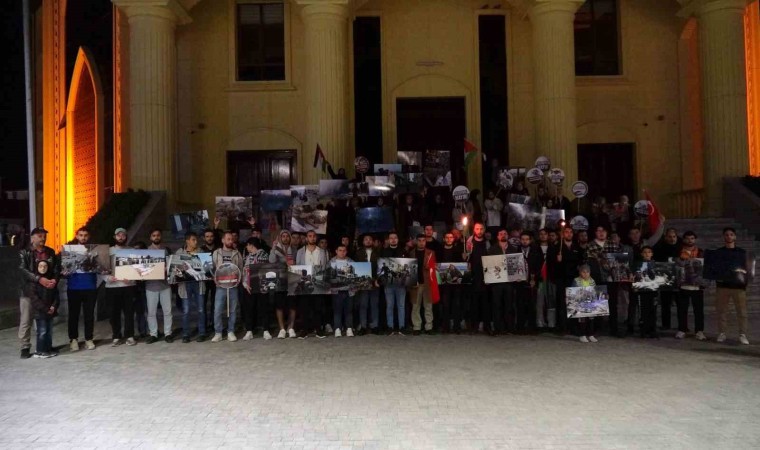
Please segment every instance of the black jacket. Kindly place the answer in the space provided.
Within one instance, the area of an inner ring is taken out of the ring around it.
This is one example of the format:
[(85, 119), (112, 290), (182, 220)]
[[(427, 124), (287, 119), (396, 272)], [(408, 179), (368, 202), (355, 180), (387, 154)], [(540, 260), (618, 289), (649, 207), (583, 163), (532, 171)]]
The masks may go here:
[[(40, 278), (37, 274), (37, 261), (35, 258), (35, 251), (31, 248), (27, 248), (20, 251), (20, 270), (23, 278), (26, 283), (36, 284)], [(48, 264), (48, 269), (47, 278), (59, 281), (61, 277), (61, 270), (60, 259), (52, 248), (45, 246), (43, 249), (44, 259)]]
[[(405, 250), (403, 245), (399, 244), (395, 249), (390, 247), (386, 247), (382, 249), (381, 253), (381, 257), (390, 258), (403, 258), (407, 257)], [(374, 250), (373, 253), (374, 256)]]
[[(568, 288), (572, 283), (574, 278), (578, 276), (578, 266), (584, 263), (585, 252), (574, 240), (569, 247), (562, 241), (558, 247), (550, 247), (546, 258), (555, 261), (554, 270), (554, 281)], [(562, 261), (557, 263), (557, 256), (561, 253), (562, 257)]]

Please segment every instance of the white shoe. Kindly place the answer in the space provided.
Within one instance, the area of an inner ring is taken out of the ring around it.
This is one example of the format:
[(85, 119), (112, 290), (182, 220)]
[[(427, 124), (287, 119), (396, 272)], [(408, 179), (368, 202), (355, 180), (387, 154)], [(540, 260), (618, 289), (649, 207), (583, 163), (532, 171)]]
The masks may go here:
[(333, 333), (333, 329), (330, 324), (326, 324), (324, 328), (325, 329), (325, 333), (328, 334)]
[(246, 341), (252, 340), (253, 339), (253, 335), (251, 331), (248, 331), (244, 336), (243, 340)]
[(229, 332), (227, 336), (227, 340), (231, 342), (233, 342), (237, 341), (237, 338), (235, 334), (231, 332)]
[(75, 352), (79, 350), (79, 345), (77, 340), (76, 339), (72, 339), (70, 342), (70, 350), (73, 352)]
[(721, 343), (725, 342), (726, 338), (726, 337), (725, 333), (720, 333), (717, 338), (716, 341), (716, 342)]
[(266, 340), (271, 340), (272, 338), (272, 336), (268, 330), (265, 330), (263, 334), (263, 339)]
[(121, 343), (120, 339), (113, 339), (112, 343), (112, 347), (115, 347), (121, 345)]
[(695, 336), (697, 340), (702, 341), (708, 340), (702, 331), (698, 331)]
[(349, 337), (354, 337), (354, 334), (352, 328), (347, 328), (346, 332), (346, 336)]
[(739, 339), (741, 343), (741, 344), (748, 345), (749, 345), (749, 343), (748, 339), (745, 334), (741, 334), (740, 336), (739, 334)]
[(132, 337), (131, 337), (126, 340), (126, 344), (129, 346), (133, 346), (136, 345), (136, 342), (134, 338)]
[(594, 336), (588, 336), (588, 338), (589, 342), (596, 343), (598, 342), (598, 339)]
[(676, 339), (683, 339), (686, 335), (686, 333), (682, 331), (678, 331), (675, 336)]
[(96, 347), (93, 340), (87, 340), (85, 343), (86, 349), (89, 350), (94, 350)]
[(334, 330), (334, 336), (337, 338), (342, 337), (342, 333), (340, 328)]
[(581, 336), (579, 339), (580, 342), (583, 343), (589, 343), (589, 339), (585, 336)]
[(297, 336), (295, 330), (293, 328), (289, 328), (291, 329), (288, 329), (288, 337), (291, 338), (296, 338)]
[(215, 342), (214, 343), (222, 341), (222, 337), (223, 338), (221, 333), (215, 333), (212, 339), (211, 338), (211, 342)]
[(287, 336), (287, 332), (283, 329), (281, 329), (278, 334), (277, 338), (280, 339), (285, 339)]

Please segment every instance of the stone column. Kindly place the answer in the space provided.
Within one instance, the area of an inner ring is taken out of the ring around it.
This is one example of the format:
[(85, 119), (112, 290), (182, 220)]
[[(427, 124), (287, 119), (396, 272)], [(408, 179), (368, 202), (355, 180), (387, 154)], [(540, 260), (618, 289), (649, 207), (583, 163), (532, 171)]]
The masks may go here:
[(189, 23), (190, 17), (175, 0), (112, 0), (128, 18), (129, 28), (129, 59), (128, 63), (129, 83), (129, 141), (130, 179), (125, 187), (149, 190), (163, 190), (167, 192), (170, 206), (174, 197), (175, 181), (175, 164), (177, 125), (176, 96), (177, 87), (176, 74), (176, 50), (175, 29), (177, 24)]
[(549, 156), (553, 167), (564, 169), (566, 176), (566, 185), (576, 181), (578, 176), (577, 145), (576, 86), (574, 50), (574, 30), (573, 25), (576, 10), (583, 4), (583, 0), (530, 0), (525, 2), (532, 26), (533, 62), (535, 102), (535, 136), (537, 156)]
[(303, 181), (308, 184), (315, 183), (321, 178), (321, 171), (311, 168), (315, 149), (318, 143), (326, 157), (336, 171), (342, 167), (348, 171), (352, 168), (353, 154), (348, 147), (348, 72), (348, 32), (349, 0), (297, 0), (298, 5), (303, 5), (301, 13), (305, 29), (305, 48), (307, 81), (306, 85), (307, 105), (307, 135), (303, 158)]
[(749, 161), (746, 71), (744, 32), (744, 15), (746, 6), (752, 0), (693, 0), (681, 2), (686, 5), (679, 14), (683, 16), (695, 15), (698, 19), (698, 27), (702, 88), (705, 164), (705, 195), (702, 211), (705, 216), (717, 217), (723, 215), (722, 185), (724, 177), (741, 177), (749, 174)]

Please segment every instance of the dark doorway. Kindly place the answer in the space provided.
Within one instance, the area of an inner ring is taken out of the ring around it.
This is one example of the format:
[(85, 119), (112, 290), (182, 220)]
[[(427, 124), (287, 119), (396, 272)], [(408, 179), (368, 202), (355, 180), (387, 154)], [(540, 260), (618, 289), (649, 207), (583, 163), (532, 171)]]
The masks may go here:
[(227, 194), (231, 196), (240, 196), (253, 197), (253, 212), (259, 213), (260, 190), (289, 189), (290, 185), (297, 184), (297, 152), (293, 150), (279, 150), (275, 151), (227, 151)]
[(578, 144), (578, 170), (580, 180), (585, 181), (589, 187), (589, 197), (592, 201), (598, 196), (604, 196), (609, 203), (615, 202), (620, 195), (627, 195), (631, 201), (636, 201), (635, 170), (634, 151), (635, 145), (631, 143), (612, 143), (608, 144)]
[(451, 151), (450, 156), (452, 179), (453, 186), (467, 183), (464, 171), (464, 140), (466, 136), (466, 113), (464, 97), (438, 97), (434, 98), (397, 98), (397, 150), (402, 151), (411, 151), (440, 150)]

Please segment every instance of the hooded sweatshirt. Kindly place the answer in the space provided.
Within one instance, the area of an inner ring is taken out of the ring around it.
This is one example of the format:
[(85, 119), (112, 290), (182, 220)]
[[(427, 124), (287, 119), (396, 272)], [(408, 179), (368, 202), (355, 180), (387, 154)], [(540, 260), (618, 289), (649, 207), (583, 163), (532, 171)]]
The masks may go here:
[(269, 263), (285, 263), (289, 265), (295, 264), (296, 256), (296, 249), (291, 245), (286, 246), (281, 242), (281, 238), (284, 234), (290, 237), (290, 232), (286, 230), (282, 230), (279, 235), (277, 240), (274, 244), (272, 250), (269, 255)]

